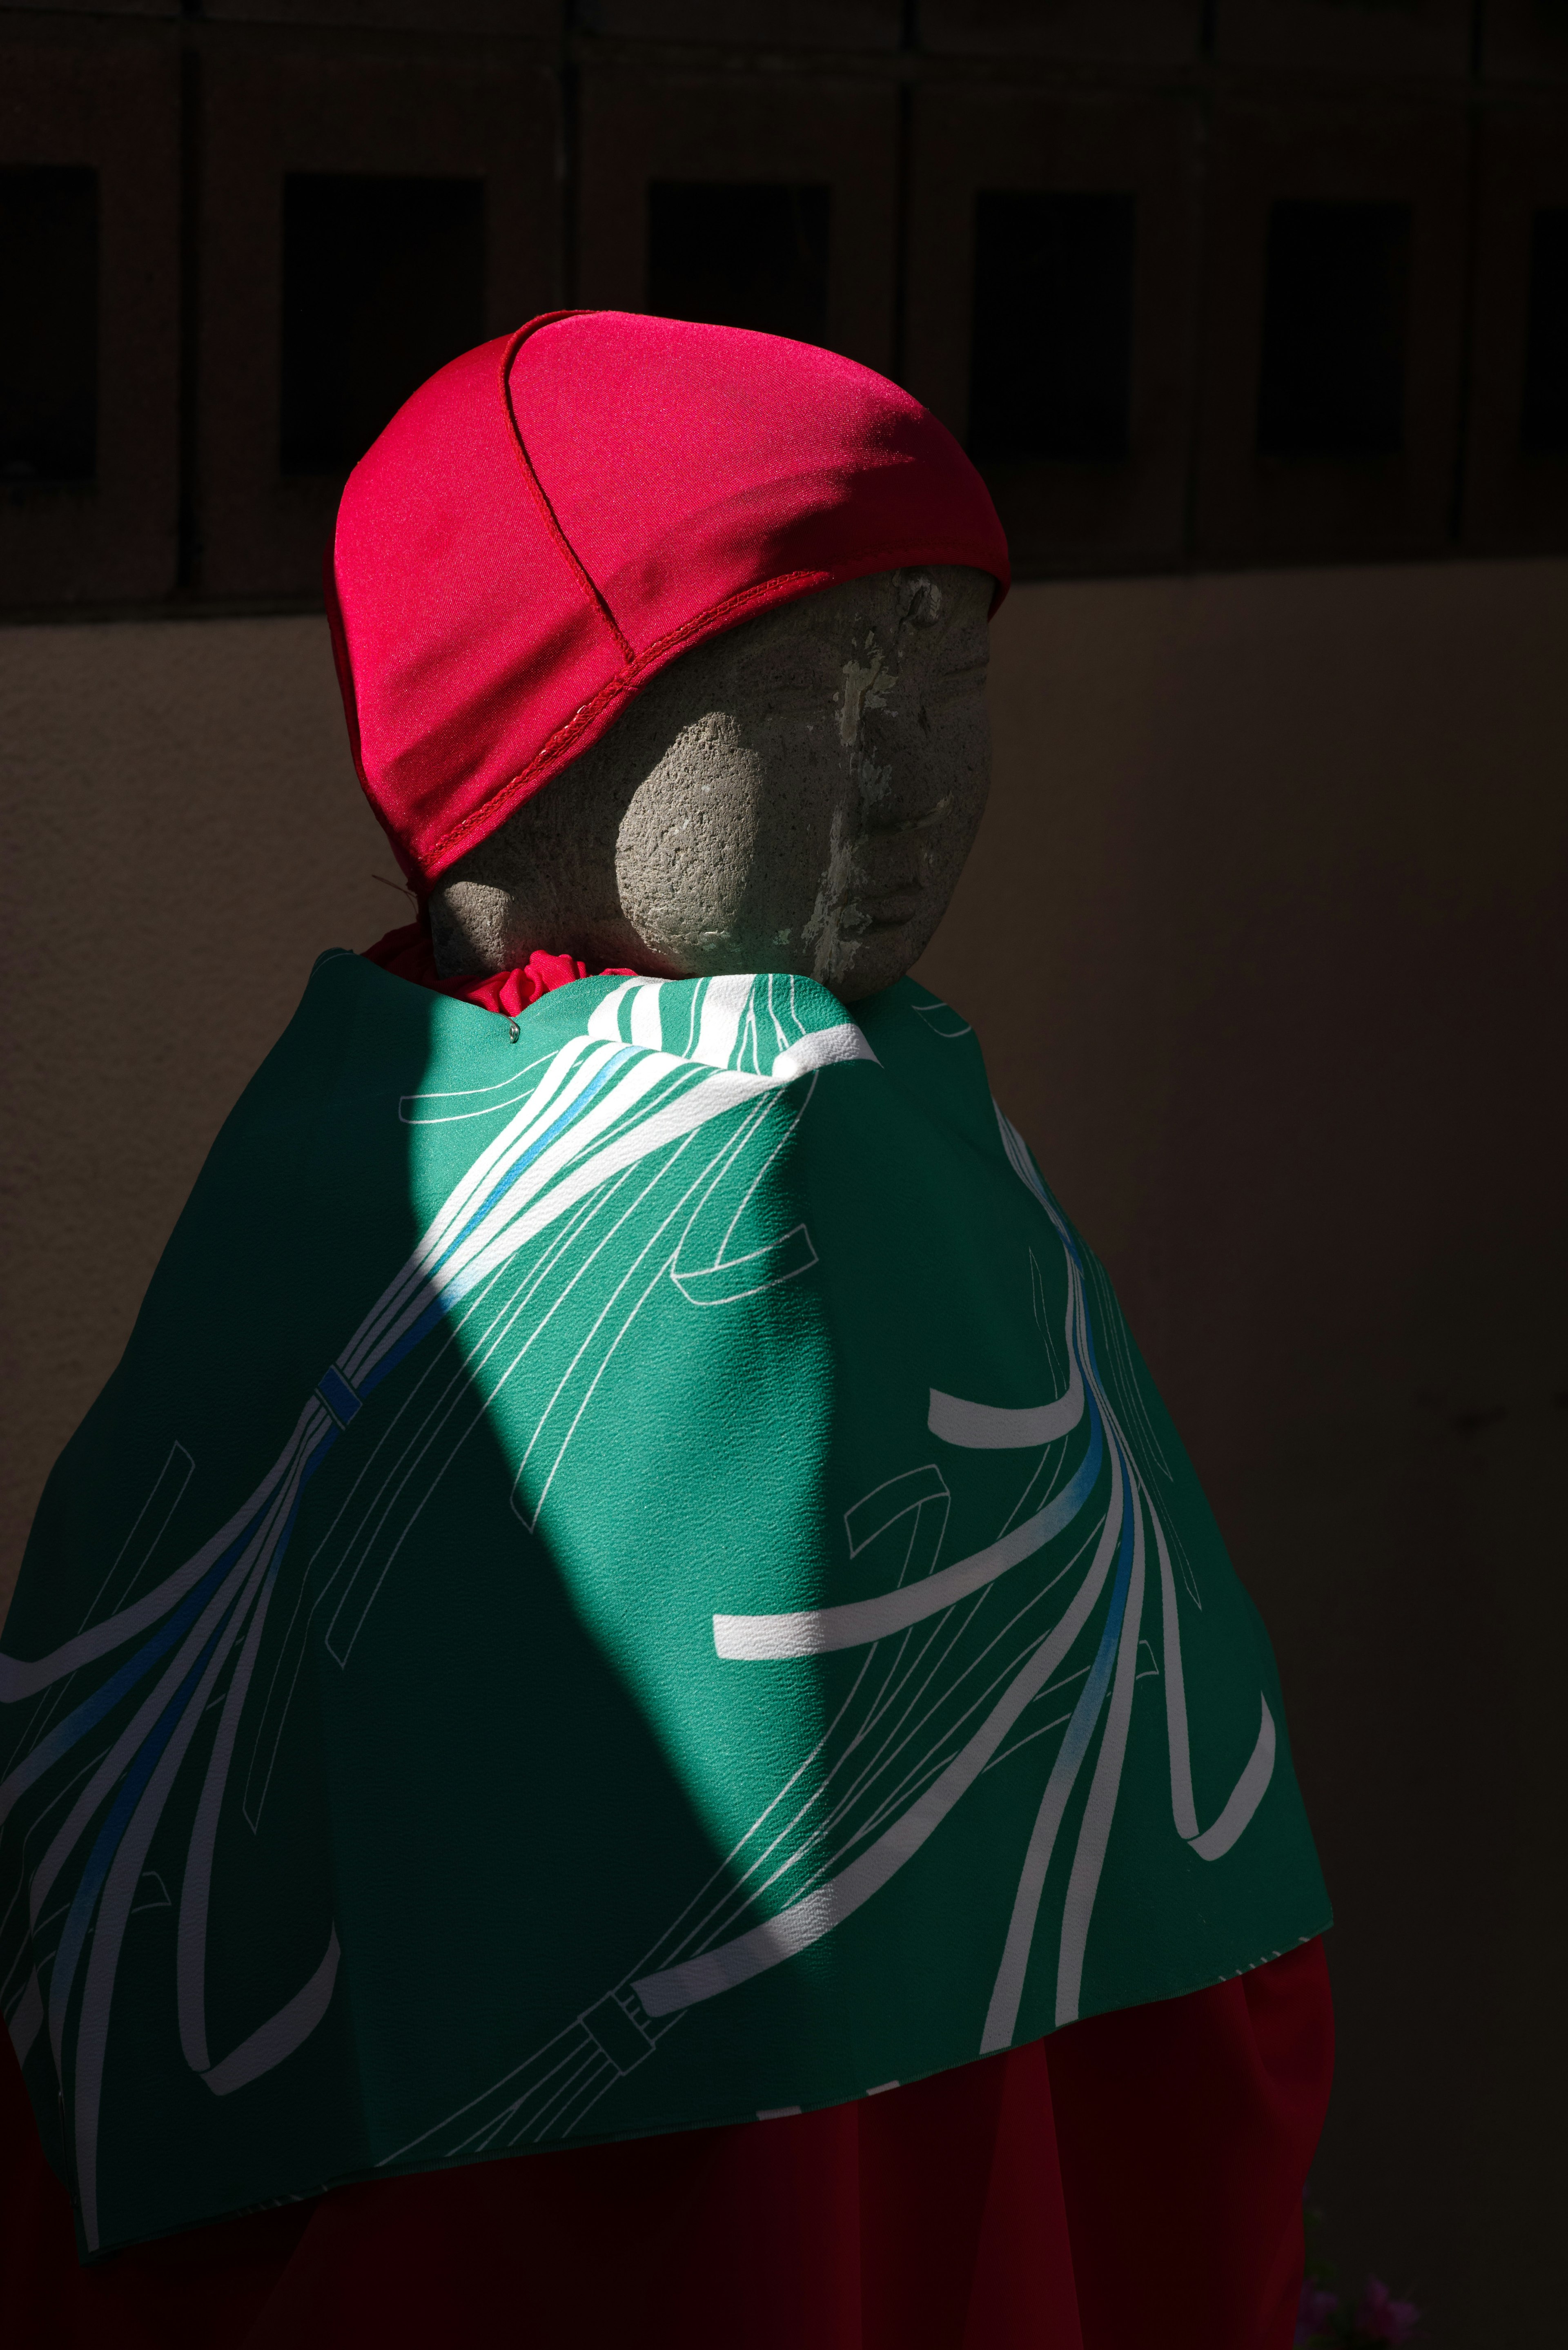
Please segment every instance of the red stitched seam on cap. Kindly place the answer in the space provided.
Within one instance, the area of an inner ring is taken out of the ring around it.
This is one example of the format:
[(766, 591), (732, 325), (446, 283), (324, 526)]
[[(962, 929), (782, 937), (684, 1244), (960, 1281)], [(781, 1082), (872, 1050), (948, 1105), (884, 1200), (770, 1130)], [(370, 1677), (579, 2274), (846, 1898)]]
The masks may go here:
[(523, 343), (544, 326), (592, 312), (572, 309), (542, 315), (527, 323), (509, 339), (503, 351), (500, 367), (500, 387), (503, 407), (514, 447), (531, 491), (547, 531), (571, 569), (587, 601), (610, 630), (628, 663), (635, 659), (633, 648), (620, 629), (605, 599), (572, 546), (538, 478), (525, 447), (513, 401), (509, 378), (511, 366)]
[(480, 827), (491, 810), (556, 754), (560, 748), (582, 732), (607, 702), (630, 690), (627, 682), (629, 671), (624, 671), (606, 683), (550, 736), (528, 762), (493, 791), (480, 803), (429, 845), (431, 852), (438, 854)]
[(609, 700), (637, 691), (637, 679), (669, 648), (691, 638), (722, 616), (742, 611), (784, 586), (796, 586), (805, 593), (813, 583), (833, 584), (832, 573), (798, 572), (775, 576), (774, 579), (723, 599), (652, 644), (641, 658), (633, 658), (618, 676), (608, 681), (548, 738), (524, 766), (493, 788), (487, 796), (430, 845), (437, 855), (477, 828), (500, 801), (504, 801), (589, 724)]
[[(778, 600), (776, 590), (791, 586), (807, 593), (814, 582), (825, 587), (881, 570), (940, 561), (950, 552), (961, 561), (971, 551), (965, 545), (924, 542), (919, 546), (882, 550), (857, 560), (855, 572), (844, 575), (818, 570), (785, 573), (724, 598), (650, 644), (640, 657), (628, 653), (628, 666), (602, 687), (553, 733), (524, 766), (491, 791), (483, 801), (432, 841), (420, 861), (421, 865), (480, 827), (497, 803), (507, 798), (588, 725), (610, 699), (637, 691), (637, 679), (670, 649), (710, 629), (714, 621), (767, 599)], [(524, 329), (516, 340), (551, 319), (541, 318)], [(551, 316), (587, 315), (578, 311)]]

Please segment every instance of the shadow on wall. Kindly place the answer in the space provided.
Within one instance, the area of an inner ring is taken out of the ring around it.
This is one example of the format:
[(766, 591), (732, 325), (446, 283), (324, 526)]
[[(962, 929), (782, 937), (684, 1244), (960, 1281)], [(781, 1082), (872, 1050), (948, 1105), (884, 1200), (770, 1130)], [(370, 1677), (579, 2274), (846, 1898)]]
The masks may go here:
[(997, 786), (980, 844), (920, 974), (978, 1023), (996, 1089), (1102, 1254), (1279, 1650), (1302, 1778), (1340, 1923), (1331, 1941), (1340, 2031), (1339, 2084), (1316, 2186), (1343, 2274), (1376, 2268), (1429, 2311), (1433, 2339), (1496, 2350), (1533, 2334), (1551, 2299), (1567, 2175), (1553, 2113), (1568, 2085), (1560, 1989), (1565, 1789), (1553, 1719), (1567, 1634), (1560, 1507), (1568, 1416), (1560, 1012), (1568, 996), (1564, 851), (1568, 741), (1568, 566), (1540, 563), (1024, 588), (996, 628)]
[[(1533, 2336), (1554, 2297), (1557, 2218), (1568, 2186), (1554, 2112), (1568, 2090), (1561, 1999), (1563, 1775), (1548, 1727), (1565, 1631), (1554, 1493), (1568, 1422), (1560, 1123), (1546, 1011), (1564, 1001), (1563, 776), (1568, 743), (1568, 565), (1544, 562), (1035, 586), (1016, 590), (995, 628), (996, 789), (979, 847), (921, 975), (976, 1021), (1000, 1095), (1111, 1271), (1281, 1654), (1299, 1764), (1341, 1921), (1332, 1944), (1341, 2028), (1340, 2086), (1317, 2186), (1345, 2273), (1380, 2264), (1429, 2310), (1434, 2338), (1496, 2350)], [(119, 1355), (146, 1279), (220, 1119), (294, 1007), (314, 954), (406, 919), (390, 855), (354, 786), (322, 622), (268, 619), (9, 631), (0, 635), (0, 727), (14, 756), (5, 873), (7, 1353), (2, 1596), (47, 1466)]]
[(283, 619), (24, 629), (0, 632), (0, 734), (10, 754), (2, 898), (6, 1017), (0, 1041), (7, 1108), (3, 1243), (6, 1442), (0, 1477), (0, 1607), (8, 1598), (26, 1529), (48, 1466), (117, 1360), (156, 1259), (221, 1121), (296, 1004), (315, 954), (331, 944), (363, 945), (410, 913), (394, 859), (358, 790), (323, 619)]

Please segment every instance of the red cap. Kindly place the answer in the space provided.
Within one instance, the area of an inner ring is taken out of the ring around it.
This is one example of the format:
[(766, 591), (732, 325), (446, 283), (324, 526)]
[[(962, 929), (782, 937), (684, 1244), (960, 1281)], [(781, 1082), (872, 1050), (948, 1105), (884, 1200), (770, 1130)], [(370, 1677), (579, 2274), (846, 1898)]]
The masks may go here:
[(689, 647), (770, 607), (859, 576), (919, 564), (966, 564), (1009, 584), (1006, 540), (982, 481), (949, 432), (912, 398), (873, 371), (822, 348), (756, 333), (612, 311), (552, 313), (452, 362), (411, 396), (348, 478), (327, 566), (327, 608), (355, 758), (363, 786), (408, 875), (427, 886), (605, 732), (641, 686)]

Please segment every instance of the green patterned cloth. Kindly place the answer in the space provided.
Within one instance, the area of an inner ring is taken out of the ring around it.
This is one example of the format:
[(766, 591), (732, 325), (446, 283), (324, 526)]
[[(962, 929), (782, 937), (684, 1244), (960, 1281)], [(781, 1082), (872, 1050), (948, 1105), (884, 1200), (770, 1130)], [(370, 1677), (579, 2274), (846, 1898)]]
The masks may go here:
[(576, 983), (510, 1021), (332, 954), (224, 1128), (158, 1269), (123, 1361), (57, 1466), (39, 1513), (0, 1659), (0, 1982), (47, 2149), (72, 2189), (87, 2253), (350, 2178), (819, 2107), (966, 2062), (1074, 2019), (1213, 1984), (1317, 1933), (1329, 1911), (1291, 1765), (1271, 1652), (1105, 1277), (991, 1102), (978, 1045), (960, 1018), (909, 981), (856, 1008), (791, 977)]

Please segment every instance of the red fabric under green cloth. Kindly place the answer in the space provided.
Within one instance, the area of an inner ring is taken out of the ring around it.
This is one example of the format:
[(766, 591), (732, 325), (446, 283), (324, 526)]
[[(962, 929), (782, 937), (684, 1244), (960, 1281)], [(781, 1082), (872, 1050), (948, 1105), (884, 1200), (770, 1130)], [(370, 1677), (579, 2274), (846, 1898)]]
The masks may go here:
[(12, 2350), (429, 2350), (483, 2343), (488, 2350), (1285, 2350), (1293, 2336), (1302, 2270), (1301, 2194), (1324, 2116), (1333, 2061), (1325, 1959), (1317, 1940), (1244, 1976), (1186, 1998), (1085, 2021), (1032, 2045), (869, 2099), (789, 2119), (502, 2161), (340, 2189), (310, 2202), (222, 2223), (78, 2267), (67, 2193), (45, 2164), (10, 2046), (0, 2047), (0, 2339)]
[(366, 959), (396, 976), (513, 1018), (553, 990), (591, 975), (636, 977), (633, 971), (610, 966), (591, 974), (587, 965), (569, 956), (537, 949), (520, 968), (487, 975), (464, 974), (442, 980), (438, 974), (429, 931), (418, 921), (391, 930), (365, 951)]

